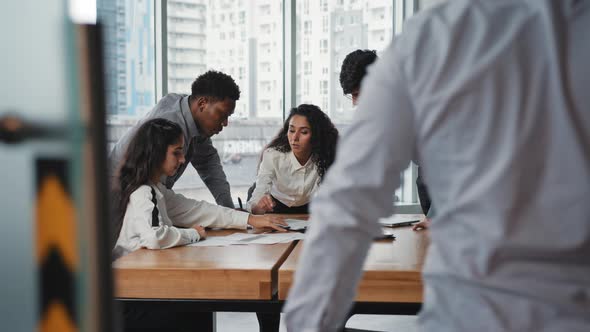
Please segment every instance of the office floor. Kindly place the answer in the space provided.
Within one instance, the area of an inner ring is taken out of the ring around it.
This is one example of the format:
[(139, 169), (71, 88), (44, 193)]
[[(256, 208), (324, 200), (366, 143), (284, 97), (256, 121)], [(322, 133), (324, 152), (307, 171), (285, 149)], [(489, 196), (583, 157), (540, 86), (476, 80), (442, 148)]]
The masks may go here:
[[(416, 324), (416, 316), (398, 316), (376, 315), (355, 315), (347, 323), (348, 328), (362, 329), (374, 331), (400, 331), (413, 332), (418, 331)], [(258, 324), (255, 314), (251, 313), (217, 312), (217, 332), (258, 332)], [(286, 330), (281, 319), (281, 332), (285, 332)]]

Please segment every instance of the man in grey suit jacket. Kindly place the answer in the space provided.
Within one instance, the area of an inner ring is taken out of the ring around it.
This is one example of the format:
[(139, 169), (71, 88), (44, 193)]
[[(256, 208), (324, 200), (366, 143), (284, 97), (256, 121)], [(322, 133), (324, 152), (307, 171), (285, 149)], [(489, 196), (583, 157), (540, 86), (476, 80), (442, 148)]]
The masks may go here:
[[(222, 131), (223, 127), (228, 126), (228, 119), (233, 113), (240, 94), (239, 88), (230, 76), (216, 71), (208, 71), (197, 78), (193, 83), (190, 95), (178, 94), (171, 93), (163, 97), (154, 108), (122, 137), (118, 141), (109, 156), (111, 180), (114, 180), (126, 152), (127, 147), (135, 132), (145, 121), (156, 118), (163, 118), (176, 123), (182, 128), (185, 142), (185, 158), (193, 165), (219, 205), (234, 208), (229, 186), (217, 151), (213, 145), (210, 137)], [(188, 163), (185, 163), (180, 167), (175, 175), (161, 180), (170, 189), (184, 172)]]

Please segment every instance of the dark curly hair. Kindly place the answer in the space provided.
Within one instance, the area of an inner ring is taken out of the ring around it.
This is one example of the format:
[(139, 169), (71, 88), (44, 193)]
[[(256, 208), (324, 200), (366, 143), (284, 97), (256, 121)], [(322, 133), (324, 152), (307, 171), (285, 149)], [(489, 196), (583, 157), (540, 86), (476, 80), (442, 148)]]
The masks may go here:
[(145, 121), (139, 128), (134, 135), (128, 146), (124, 159), (120, 167), (116, 177), (117, 181), (114, 185), (115, 203), (115, 209), (116, 223), (113, 228), (114, 234), (112, 234), (112, 244), (111, 249), (115, 245), (121, 229), (123, 220), (131, 194), (141, 186), (149, 183), (150, 179), (161, 166), (165, 160), (168, 148), (168, 146), (179, 142), (183, 133), (181, 127), (177, 124), (168, 120), (160, 118)]
[(288, 133), (290, 119), (295, 115), (305, 116), (311, 127), (311, 142), (312, 146), (311, 157), (312, 162), (316, 165), (319, 176), (321, 180), (334, 161), (336, 152), (336, 146), (338, 138), (338, 131), (327, 115), (317, 106), (309, 104), (302, 104), (295, 108), (292, 108), (287, 119), (286, 119), (282, 128), (274, 139), (267, 145), (265, 149), (272, 148), (280, 152), (287, 152), (291, 151), (287, 135)]
[(339, 80), (344, 94), (349, 94), (360, 88), (361, 82), (366, 74), (366, 68), (378, 58), (375, 50), (362, 50), (358, 49), (348, 54), (345, 58), (342, 64)]
[(191, 92), (193, 98), (204, 96), (212, 97), (218, 100), (223, 100), (227, 98), (235, 101), (240, 99), (240, 89), (231, 76), (218, 71), (210, 70), (201, 75), (192, 83)]

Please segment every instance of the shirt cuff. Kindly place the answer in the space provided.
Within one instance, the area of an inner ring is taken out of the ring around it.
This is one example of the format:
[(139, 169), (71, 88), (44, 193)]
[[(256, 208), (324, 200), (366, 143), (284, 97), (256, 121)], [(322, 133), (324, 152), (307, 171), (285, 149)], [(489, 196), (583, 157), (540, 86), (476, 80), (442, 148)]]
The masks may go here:
[(231, 212), (231, 216), (233, 223), (232, 227), (233, 226), (237, 228), (243, 229), (247, 229), (248, 223), (248, 219), (250, 215), (249, 213), (241, 211), (234, 210), (230, 210)]
[(183, 238), (184, 236), (187, 243), (188, 244), (197, 242), (200, 240), (200, 236), (198, 232), (198, 231), (193, 228), (189, 228), (187, 229), (182, 229), (183, 233)]

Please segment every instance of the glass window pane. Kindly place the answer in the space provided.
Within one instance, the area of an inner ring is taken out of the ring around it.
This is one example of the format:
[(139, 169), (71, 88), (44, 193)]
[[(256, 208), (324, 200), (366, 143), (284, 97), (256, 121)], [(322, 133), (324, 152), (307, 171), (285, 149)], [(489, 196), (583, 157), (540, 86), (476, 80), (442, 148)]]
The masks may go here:
[(311, 103), (318, 106), (331, 117), (338, 127), (342, 128), (349, 124), (353, 113), (352, 102), (344, 96), (339, 81), (339, 75), (342, 62), (347, 54), (357, 49), (368, 49), (375, 50), (379, 53), (387, 47), (391, 40), (393, 31), (393, 0), (326, 0), (316, 1), (302, 0), (297, 2), (296, 29), (297, 46), (296, 51), (296, 104)]
[(143, 115), (153, 107), (155, 100), (154, 13), (154, 0), (97, 0), (97, 16), (104, 27), (104, 39), (108, 121), (110, 127), (126, 126), (130, 122)]
[[(352, 101), (344, 95), (339, 80), (341, 66), (346, 55), (357, 49), (377, 50), (378, 56), (389, 45), (394, 34), (394, 0), (322, 0), (318, 1), (298, 0), (296, 9), (296, 104), (310, 103), (318, 106), (329, 115), (341, 132), (350, 124), (354, 113)], [(401, 186), (396, 192), (395, 201), (401, 203), (416, 203), (416, 192), (414, 183), (416, 171), (415, 167), (410, 167), (401, 174)]]
[[(277, 132), (282, 123), (283, 94), (282, 27), (282, 1), (270, 0), (254, 0), (250, 1), (236, 0), (215, 1), (197, 0), (169, 0), (167, 9), (168, 21), (168, 92), (190, 94), (191, 84), (201, 74), (210, 69), (221, 71), (232, 76), (241, 89), (241, 95), (228, 126), (218, 135), (212, 137), (213, 144), (217, 149), (230, 184), (233, 198), (240, 197), (245, 203), (247, 190), (255, 180), (261, 150)], [(175, 191), (192, 198), (214, 202), (213, 198), (192, 166), (188, 168), (174, 187)]]

